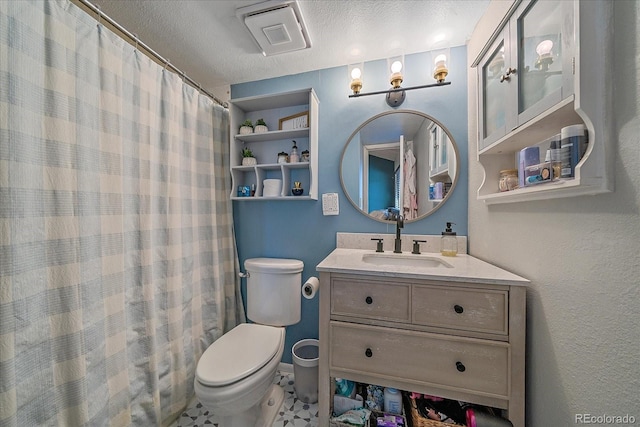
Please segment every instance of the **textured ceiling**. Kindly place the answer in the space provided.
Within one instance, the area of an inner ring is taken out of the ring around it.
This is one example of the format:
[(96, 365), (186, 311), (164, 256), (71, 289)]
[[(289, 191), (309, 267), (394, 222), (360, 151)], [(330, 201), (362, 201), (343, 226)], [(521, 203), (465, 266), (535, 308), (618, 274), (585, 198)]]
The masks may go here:
[(349, 0), (298, 0), (299, 4), (312, 41), (312, 48), (268, 57), (263, 56), (247, 30), (235, 14), (236, 8), (260, 3), (254, 0), (189, 0), (173, 1), (151, 0), (93, 0), (94, 4), (152, 48), (209, 91), (228, 85), (344, 65), (355, 62), (387, 58), (400, 50), (406, 54), (430, 50), (434, 45), (434, 37), (443, 33), (451, 47), (465, 44), (480, 17), (486, 9), (490, 0), (451, 0), (447, 1), (427, 0)]

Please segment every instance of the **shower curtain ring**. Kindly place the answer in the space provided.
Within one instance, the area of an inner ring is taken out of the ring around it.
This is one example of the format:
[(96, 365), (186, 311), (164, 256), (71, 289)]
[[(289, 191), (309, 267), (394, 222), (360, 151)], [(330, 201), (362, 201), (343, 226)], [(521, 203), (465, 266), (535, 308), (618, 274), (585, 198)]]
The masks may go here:
[(170, 60), (169, 59), (165, 59), (165, 63), (163, 68), (165, 71), (170, 63)]
[(101, 24), (101, 21), (102, 13), (99, 5), (94, 6), (96, 7), (98, 18), (97, 22), (98, 28)]
[(138, 35), (134, 33), (133, 36), (134, 36), (135, 44), (134, 51), (137, 51), (138, 49), (139, 42)]

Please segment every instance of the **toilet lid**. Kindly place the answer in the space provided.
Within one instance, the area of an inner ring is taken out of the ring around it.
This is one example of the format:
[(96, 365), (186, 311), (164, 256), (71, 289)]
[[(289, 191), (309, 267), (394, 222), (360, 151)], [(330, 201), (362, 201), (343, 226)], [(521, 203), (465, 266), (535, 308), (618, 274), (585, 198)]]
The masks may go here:
[(226, 385), (245, 378), (263, 367), (275, 356), (281, 344), (283, 328), (254, 324), (240, 324), (217, 340), (206, 350), (197, 364), (196, 377), (203, 385), (218, 386)]

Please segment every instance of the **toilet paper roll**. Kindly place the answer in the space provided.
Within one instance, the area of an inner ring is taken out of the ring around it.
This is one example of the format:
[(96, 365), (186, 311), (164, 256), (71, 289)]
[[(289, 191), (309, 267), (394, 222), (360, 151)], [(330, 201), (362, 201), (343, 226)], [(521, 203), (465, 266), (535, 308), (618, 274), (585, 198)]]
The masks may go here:
[(302, 295), (307, 299), (313, 299), (319, 287), (319, 281), (317, 277), (311, 277), (303, 284), (302, 289)]

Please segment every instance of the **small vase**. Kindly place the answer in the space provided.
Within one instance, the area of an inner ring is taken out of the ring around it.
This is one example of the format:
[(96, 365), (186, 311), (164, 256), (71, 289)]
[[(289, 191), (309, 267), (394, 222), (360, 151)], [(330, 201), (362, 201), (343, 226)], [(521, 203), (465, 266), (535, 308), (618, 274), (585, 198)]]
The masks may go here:
[(253, 133), (253, 128), (248, 126), (241, 126), (239, 130), (240, 135), (244, 135)]
[(301, 188), (292, 188), (292, 194), (295, 196), (299, 196), (303, 194), (304, 190)]
[(257, 164), (257, 161), (255, 157), (243, 157), (242, 161), (242, 165), (245, 166), (252, 166)]
[(264, 125), (256, 125), (254, 128), (254, 132), (257, 133), (263, 133), (268, 131), (268, 127)]

